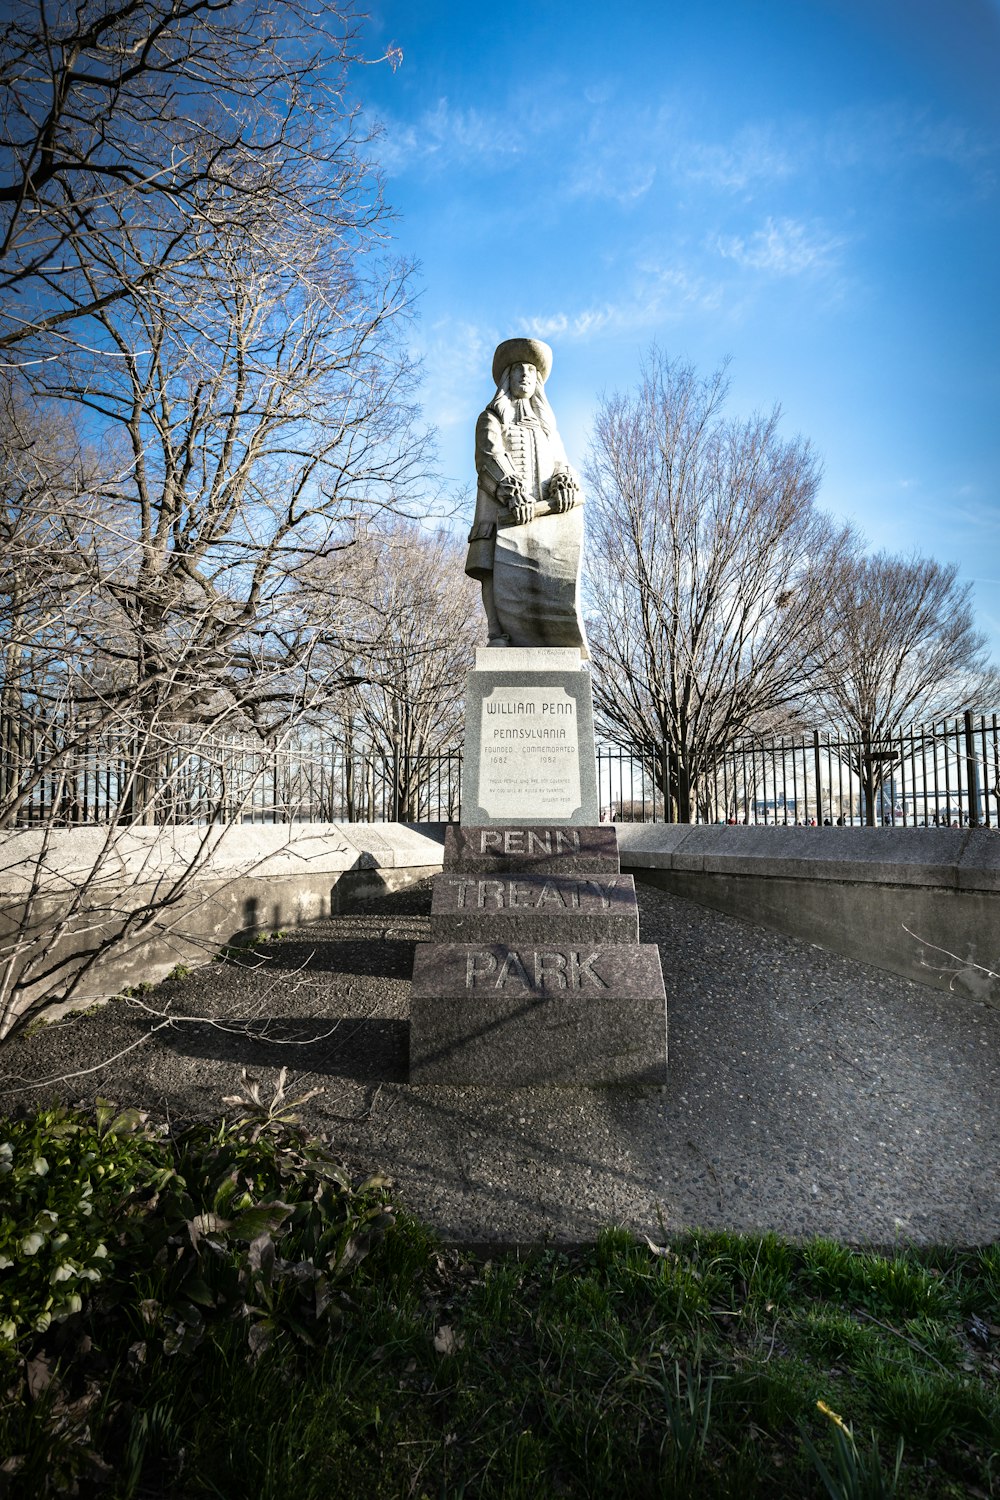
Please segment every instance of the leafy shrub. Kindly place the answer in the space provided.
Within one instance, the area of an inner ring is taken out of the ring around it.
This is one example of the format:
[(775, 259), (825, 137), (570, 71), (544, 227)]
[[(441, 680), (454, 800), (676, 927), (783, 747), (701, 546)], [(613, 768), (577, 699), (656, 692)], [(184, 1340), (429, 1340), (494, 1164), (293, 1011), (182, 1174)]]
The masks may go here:
[(0, 1369), (7, 1401), (0, 1405), (0, 1495), (14, 1482), (25, 1495), (79, 1493), (80, 1484), (105, 1483), (112, 1472), (96, 1446), (94, 1422), (99, 1413), (103, 1444), (124, 1432), (125, 1493), (133, 1494), (147, 1455), (163, 1444), (172, 1420), (170, 1403), (134, 1411), (129, 1378), (108, 1380), (109, 1372), (173, 1367), (212, 1334), (207, 1352), (252, 1363), (279, 1337), (311, 1347), (327, 1339), (351, 1304), (342, 1286), (395, 1220), (379, 1176), (356, 1184), (320, 1143), (306, 1140), (297, 1127), (296, 1103), (285, 1101), (283, 1069), (273, 1097), (265, 1103), (258, 1084), (244, 1074), (244, 1091), (225, 1102), (236, 1110), (233, 1120), (174, 1132), (151, 1125), (144, 1113), (99, 1103), (94, 1118), (56, 1108), (0, 1124)]
[(137, 1192), (155, 1185), (163, 1147), (137, 1110), (118, 1114), (106, 1103), (99, 1104), (93, 1121), (58, 1108), (0, 1125), (0, 1292), (0, 1350), (23, 1349), (31, 1338), (82, 1309), (83, 1302), (115, 1269), (115, 1231), (124, 1204)]
[(136, 1109), (120, 1112), (100, 1101), (94, 1120), (58, 1108), (0, 1126), (0, 1304), (0, 1348), (25, 1354), (50, 1325), (81, 1313), (94, 1298), (100, 1311), (135, 1307), (137, 1284), (147, 1291), (138, 1308), (143, 1339), (158, 1338), (167, 1354), (194, 1350), (211, 1320), (244, 1320), (251, 1354), (259, 1354), (280, 1331), (311, 1344), (311, 1325), (341, 1315), (335, 1288), (395, 1221), (384, 1197), (385, 1178), (372, 1177), (356, 1184), (319, 1142), (306, 1142), (296, 1128), (295, 1103), (285, 1103), (283, 1069), (274, 1097), (264, 1104), (258, 1085), (244, 1074), (245, 1092), (224, 1102), (238, 1107), (235, 1121), (193, 1127), (172, 1137)]
[(357, 1185), (319, 1142), (305, 1140), (295, 1129), (294, 1105), (284, 1106), (284, 1069), (273, 1100), (265, 1106), (256, 1084), (248, 1080), (248, 1092), (224, 1101), (238, 1106), (244, 1116), (236, 1124), (197, 1128), (178, 1138), (176, 1169), (160, 1187), (154, 1215), (146, 1207), (125, 1222), (122, 1242), (132, 1262), (145, 1254), (156, 1274), (156, 1291), (142, 1306), (147, 1325), (162, 1334), (166, 1353), (194, 1350), (212, 1318), (246, 1319), (250, 1351), (257, 1356), (281, 1331), (311, 1346), (318, 1322), (340, 1321), (341, 1304), (334, 1296), (337, 1283), (356, 1267), (395, 1220), (382, 1195), (387, 1180), (373, 1175)]

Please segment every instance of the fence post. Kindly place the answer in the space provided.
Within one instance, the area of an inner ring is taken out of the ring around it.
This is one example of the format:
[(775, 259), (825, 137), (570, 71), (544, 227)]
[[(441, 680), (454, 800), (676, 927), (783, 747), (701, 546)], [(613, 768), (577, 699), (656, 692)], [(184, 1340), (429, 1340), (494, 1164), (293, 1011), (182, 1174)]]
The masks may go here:
[(965, 755), (967, 767), (967, 791), (969, 806), (968, 823), (971, 828), (979, 825), (980, 783), (978, 761), (976, 757), (971, 710), (967, 709), (964, 714), (965, 746)]
[(818, 728), (812, 731), (815, 780), (816, 816), (817, 826), (822, 826), (823, 818), (820, 757), (820, 741)]
[[(663, 823), (670, 823), (674, 822), (674, 809), (671, 791), (670, 778), (670, 746), (665, 740), (662, 745), (661, 768), (661, 775), (663, 806)], [(656, 777), (653, 781), (653, 822), (656, 823)]]

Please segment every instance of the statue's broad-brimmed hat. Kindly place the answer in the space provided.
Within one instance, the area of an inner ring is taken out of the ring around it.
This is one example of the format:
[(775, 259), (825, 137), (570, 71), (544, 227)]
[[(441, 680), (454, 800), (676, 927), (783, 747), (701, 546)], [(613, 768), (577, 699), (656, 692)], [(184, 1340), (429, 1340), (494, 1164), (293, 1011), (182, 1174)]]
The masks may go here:
[(539, 378), (544, 383), (551, 369), (552, 361), (552, 349), (541, 340), (525, 337), (517, 337), (503, 341), (498, 345), (493, 358), (492, 371), (494, 383), (498, 385), (505, 369), (516, 363), (525, 363), (533, 365), (537, 369)]

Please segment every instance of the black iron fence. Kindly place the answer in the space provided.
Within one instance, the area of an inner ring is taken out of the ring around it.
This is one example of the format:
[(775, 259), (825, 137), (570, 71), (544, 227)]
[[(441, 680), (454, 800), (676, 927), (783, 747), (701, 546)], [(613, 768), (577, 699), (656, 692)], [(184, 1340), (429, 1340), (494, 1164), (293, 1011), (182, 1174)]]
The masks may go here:
[[(603, 810), (624, 821), (692, 821), (741, 824), (803, 824), (1000, 827), (1000, 736), (997, 716), (966, 713), (932, 726), (908, 727), (878, 738), (850, 736), (818, 731), (767, 739), (745, 739), (726, 748), (707, 769), (687, 767), (669, 746), (607, 748), (598, 752), (599, 796)], [(688, 817), (677, 817), (681, 792), (686, 793)]]
[(115, 730), (77, 730), (20, 723), (16, 738), (0, 726), (0, 827), (103, 824), (121, 820), (164, 825), (217, 822), (272, 823), (331, 821), (457, 821), (460, 811), (461, 752), (456, 749), (423, 755), (381, 754), (350, 749), (315, 731), (271, 741), (252, 734), (201, 730), (195, 726), (160, 725), (140, 733)]
[[(461, 752), (457, 748), (429, 754), (379, 754), (347, 746), (312, 729), (272, 742), (255, 735), (162, 725), (142, 733), (21, 721), (15, 730), (0, 719), (0, 827), (101, 824), (121, 820), (155, 823), (346, 821), (455, 821), (460, 816)], [(1000, 740), (996, 715), (964, 714), (936, 725), (903, 729), (876, 741), (820, 732), (769, 739), (746, 739), (728, 747), (707, 768), (688, 766), (667, 746), (600, 746), (596, 757), (601, 815), (625, 821), (696, 821), (721, 823), (1000, 826)]]

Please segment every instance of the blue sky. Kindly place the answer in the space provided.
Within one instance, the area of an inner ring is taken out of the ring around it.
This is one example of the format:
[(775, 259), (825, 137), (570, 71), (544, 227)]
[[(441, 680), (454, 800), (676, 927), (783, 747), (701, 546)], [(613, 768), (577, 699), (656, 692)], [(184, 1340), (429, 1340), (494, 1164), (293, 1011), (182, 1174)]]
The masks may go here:
[(385, 131), (377, 147), (396, 212), (396, 249), (419, 261), (420, 304), (412, 341), (425, 362), (424, 405), (439, 428), (441, 472), (451, 490), (472, 483), (473, 422), (492, 392), (489, 370), (494, 344), (515, 333), (534, 333), (554, 346), (554, 366), (547, 388), (573, 463), (582, 468), (599, 396), (632, 385), (652, 342), (708, 373), (729, 357), (733, 412), (782, 406), (784, 435), (809, 437), (824, 461), (821, 505), (857, 523), (873, 546), (956, 562), (974, 586), (978, 621), (1000, 656), (1000, 0), (661, 0), (660, 4), (545, 0), (514, 6), (386, 1), (372, 5), (365, 41), (369, 56), (393, 42), (404, 50), (400, 68), (364, 68), (355, 82), (367, 110)]

